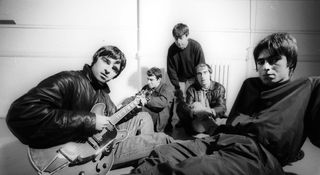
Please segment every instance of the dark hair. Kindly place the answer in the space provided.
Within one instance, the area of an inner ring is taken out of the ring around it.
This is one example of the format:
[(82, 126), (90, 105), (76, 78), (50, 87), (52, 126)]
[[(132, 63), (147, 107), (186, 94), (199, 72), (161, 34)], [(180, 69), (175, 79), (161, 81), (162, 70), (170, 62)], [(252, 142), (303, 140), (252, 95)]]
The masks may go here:
[(188, 36), (189, 34), (189, 29), (187, 25), (182, 23), (179, 23), (175, 25), (172, 31), (172, 33), (174, 37), (174, 38), (178, 38), (184, 35)]
[(154, 75), (157, 79), (162, 78), (162, 73), (160, 69), (156, 67), (154, 67), (150, 68), (147, 72), (147, 76), (153, 76)]
[(212, 73), (212, 69), (211, 66), (205, 63), (202, 63), (198, 64), (195, 68), (195, 73), (197, 73), (197, 70), (202, 67), (207, 67), (210, 74)]
[(257, 61), (258, 57), (263, 50), (268, 50), (271, 56), (274, 55), (281, 55), (286, 56), (287, 60), (287, 66), (288, 66), (290, 70), (290, 74), (292, 74), (296, 67), (297, 61), (297, 50), (298, 52), (297, 42), (295, 38), (289, 34), (287, 33), (274, 33), (270, 35), (261, 40), (254, 49), (253, 54), (256, 65), (257, 67)]
[(126, 59), (124, 54), (120, 49), (115, 46), (104, 46), (97, 50), (93, 56), (93, 60), (92, 61), (91, 66), (95, 64), (100, 56), (107, 56), (109, 58), (116, 59), (114, 60), (119, 60), (121, 61), (120, 65), (120, 69), (118, 73), (114, 78), (115, 78), (120, 75), (121, 71), (122, 72), (126, 65)]

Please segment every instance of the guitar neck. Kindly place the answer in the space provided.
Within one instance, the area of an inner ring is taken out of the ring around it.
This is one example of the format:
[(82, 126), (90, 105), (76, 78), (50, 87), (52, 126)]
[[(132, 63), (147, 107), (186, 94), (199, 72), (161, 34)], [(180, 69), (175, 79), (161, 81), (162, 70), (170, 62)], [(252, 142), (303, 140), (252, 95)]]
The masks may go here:
[(114, 114), (113, 115), (109, 117), (109, 121), (114, 125), (116, 124), (126, 115), (137, 106), (137, 104), (136, 99), (134, 100), (124, 107), (122, 108)]

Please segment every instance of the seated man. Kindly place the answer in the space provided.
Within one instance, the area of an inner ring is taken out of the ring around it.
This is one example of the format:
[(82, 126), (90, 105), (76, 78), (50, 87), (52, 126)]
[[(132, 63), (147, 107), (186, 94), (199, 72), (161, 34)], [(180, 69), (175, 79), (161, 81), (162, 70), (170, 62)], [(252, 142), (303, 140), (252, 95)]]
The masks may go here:
[(189, 87), (187, 90), (186, 104), (182, 101), (178, 104), (177, 113), (184, 128), (187, 133), (192, 135), (200, 133), (212, 133), (219, 123), (216, 122), (221, 118), (225, 117), (226, 108), (225, 89), (220, 83), (211, 80), (212, 69), (208, 64), (202, 63), (195, 67), (196, 73), (196, 82)]
[(157, 132), (164, 132), (165, 130), (170, 128), (171, 124), (169, 123), (170, 113), (174, 97), (173, 90), (170, 86), (162, 81), (162, 74), (160, 69), (156, 67), (153, 67), (147, 71), (147, 85), (146, 85), (141, 89), (146, 90), (150, 90), (153, 92), (149, 95), (149, 99), (146, 103), (142, 108), (142, 111), (148, 112), (151, 116), (154, 124), (154, 130)]
[(320, 122), (320, 77), (301, 78), (293, 81), (290, 80), (297, 64), (297, 46), (295, 38), (286, 33), (276, 33), (268, 36), (258, 43), (253, 53), (259, 77), (245, 79), (225, 125), (220, 125), (212, 136), (182, 143), (174, 143), (157, 147), (133, 172), (144, 174), (182, 174), (187, 175), (211, 174), (228, 175), (232, 174), (255, 175), (279, 175), (284, 174), (282, 167), (294, 161), (307, 137), (309, 137), (311, 143), (320, 148), (320, 130), (319, 126)]
[[(119, 119), (124, 116), (119, 115), (113, 118), (108, 116), (112, 116), (117, 110), (109, 95), (110, 91), (107, 83), (118, 76), (122, 72), (126, 65), (126, 59), (121, 50), (114, 46), (104, 46), (97, 50), (93, 57), (91, 65), (84, 65), (83, 70), (75, 71), (64, 71), (49, 77), (41, 82), (25, 94), (13, 102), (8, 112), (6, 120), (9, 128), (16, 137), (23, 143), (29, 146), (33, 150), (50, 148), (71, 142), (80, 143), (90, 143), (94, 149), (102, 148), (105, 144), (105, 140), (114, 140), (112, 134), (115, 128), (128, 130), (129, 134), (127, 138), (115, 146), (115, 164), (118, 164), (138, 159), (148, 155), (155, 146), (171, 142), (172, 138), (161, 133), (154, 133), (152, 119), (148, 113), (141, 113), (137, 116), (130, 118), (125, 121), (115, 122), (114, 118)], [(101, 113), (92, 112), (91, 110), (97, 102), (105, 105), (105, 110)], [(105, 135), (92, 141), (93, 135), (102, 131), (107, 131)], [(137, 101), (143, 102), (143, 96), (138, 96)], [(79, 174), (74, 172), (60, 173), (61, 174)], [(72, 156), (78, 156), (81, 164), (81, 158), (78, 153)], [(107, 171), (110, 167), (104, 165), (103, 168)], [(102, 170), (96, 167), (96, 171)], [(61, 171), (68, 169), (64, 167)], [(50, 172), (50, 170), (45, 170), (45, 172)], [(42, 165), (45, 163), (39, 161)]]

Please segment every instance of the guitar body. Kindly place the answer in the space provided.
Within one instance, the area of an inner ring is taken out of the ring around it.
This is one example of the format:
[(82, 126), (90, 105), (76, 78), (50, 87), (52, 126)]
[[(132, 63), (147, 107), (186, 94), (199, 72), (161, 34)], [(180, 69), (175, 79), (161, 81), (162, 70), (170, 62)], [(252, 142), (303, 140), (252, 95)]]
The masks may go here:
[[(39, 175), (67, 175), (72, 174), (79, 175), (83, 174), (88, 175), (105, 175), (111, 168), (113, 164), (114, 158), (114, 146), (119, 142), (120, 142), (127, 138), (128, 132), (124, 130), (113, 129), (113, 130), (104, 131), (93, 136), (89, 138), (87, 142), (81, 143), (73, 142), (69, 142), (65, 144), (45, 149), (38, 149), (28, 148), (28, 155), (31, 163)], [(103, 115), (104, 113), (105, 105), (100, 103), (94, 106), (91, 111), (92, 112)]]

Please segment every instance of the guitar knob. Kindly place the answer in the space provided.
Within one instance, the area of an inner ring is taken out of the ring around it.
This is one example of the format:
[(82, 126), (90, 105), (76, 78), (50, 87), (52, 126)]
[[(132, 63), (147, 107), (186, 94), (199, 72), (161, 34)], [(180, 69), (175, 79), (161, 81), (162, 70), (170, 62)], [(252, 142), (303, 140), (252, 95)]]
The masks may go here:
[(106, 163), (103, 163), (102, 167), (105, 169), (107, 167)]
[(79, 174), (80, 175), (85, 175), (85, 172), (84, 171), (80, 171)]
[(98, 163), (96, 166), (96, 172), (98, 173), (102, 170), (98, 167)]

